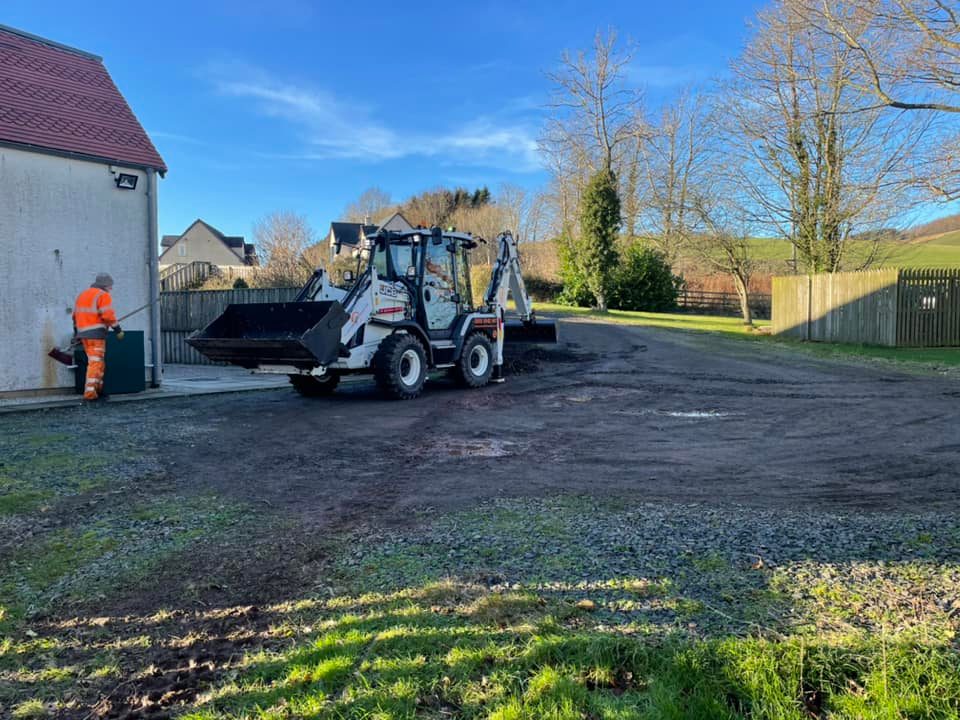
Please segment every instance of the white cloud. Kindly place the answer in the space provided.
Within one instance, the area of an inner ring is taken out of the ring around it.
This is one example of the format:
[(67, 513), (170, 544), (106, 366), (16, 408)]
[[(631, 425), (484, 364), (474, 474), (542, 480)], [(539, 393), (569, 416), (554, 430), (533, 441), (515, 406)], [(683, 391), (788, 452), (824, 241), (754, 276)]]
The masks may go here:
[(157, 130), (147, 130), (148, 136), (153, 140), (168, 141), (193, 145), (205, 145), (205, 142), (194, 137), (176, 133)]
[(293, 154), (278, 155), (283, 158), (312, 160), (337, 159), (354, 159), (373, 162), (417, 156), (435, 158), (444, 163), (495, 167), (522, 172), (536, 171), (541, 167), (534, 130), (525, 123), (496, 120), (492, 117), (481, 117), (459, 127), (432, 133), (399, 130), (373, 118), (373, 108), (344, 99), (323, 90), (284, 83), (258, 70), (234, 66), (226, 71), (221, 67), (213, 72), (218, 92), (233, 97), (253, 101), (256, 111), (267, 116), (281, 118), (300, 128), (300, 137), (303, 147)]

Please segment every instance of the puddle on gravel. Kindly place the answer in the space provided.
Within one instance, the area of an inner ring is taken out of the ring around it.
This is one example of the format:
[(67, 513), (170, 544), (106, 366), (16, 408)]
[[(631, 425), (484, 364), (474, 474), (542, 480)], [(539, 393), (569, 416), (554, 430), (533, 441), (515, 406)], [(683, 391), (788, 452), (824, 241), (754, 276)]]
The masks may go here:
[(731, 413), (726, 413), (718, 411), (657, 411), (657, 413), (671, 417), (700, 419), (705, 418), (718, 418), (729, 417)]
[(615, 414), (633, 416), (647, 416), (652, 415), (664, 417), (669, 417), (685, 419), (720, 419), (732, 417), (739, 415), (741, 413), (731, 413), (714, 410), (672, 411), (650, 409), (643, 409), (639, 410), (623, 410), (615, 411)]
[(515, 455), (524, 448), (524, 444), (506, 440), (492, 438), (480, 439), (450, 438), (429, 442), (424, 449), (427, 453), (436, 457), (441, 456), (472, 458), (500, 458)]

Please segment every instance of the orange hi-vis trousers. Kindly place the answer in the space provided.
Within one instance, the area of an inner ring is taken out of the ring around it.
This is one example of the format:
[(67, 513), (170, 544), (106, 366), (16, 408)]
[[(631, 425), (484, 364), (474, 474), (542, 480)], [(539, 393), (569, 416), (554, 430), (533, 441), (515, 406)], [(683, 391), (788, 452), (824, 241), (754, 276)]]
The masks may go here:
[(105, 366), (106, 339), (92, 339), (82, 338), (82, 344), (88, 360), (83, 398), (87, 400), (96, 400), (102, 390)]

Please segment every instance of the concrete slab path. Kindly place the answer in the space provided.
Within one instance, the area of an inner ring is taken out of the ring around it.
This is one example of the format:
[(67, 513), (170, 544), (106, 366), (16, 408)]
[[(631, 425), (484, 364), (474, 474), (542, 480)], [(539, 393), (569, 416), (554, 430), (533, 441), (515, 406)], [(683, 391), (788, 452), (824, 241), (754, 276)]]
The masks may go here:
[[(242, 368), (227, 366), (181, 365), (165, 365), (161, 387), (138, 393), (111, 396), (109, 403), (163, 399), (199, 395), (273, 389), (288, 386), (288, 379), (281, 375), (258, 375)], [(74, 406), (81, 402), (79, 394), (65, 390), (61, 393), (19, 397), (0, 398), (0, 413)]]

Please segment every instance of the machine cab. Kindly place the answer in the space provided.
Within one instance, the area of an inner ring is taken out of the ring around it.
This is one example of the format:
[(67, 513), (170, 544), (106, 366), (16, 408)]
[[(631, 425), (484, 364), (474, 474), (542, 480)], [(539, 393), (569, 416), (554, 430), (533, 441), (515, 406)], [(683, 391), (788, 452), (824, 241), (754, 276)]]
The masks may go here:
[(400, 233), (384, 233), (376, 239), (372, 262), (379, 279), (404, 283), (415, 299), (417, 320), (432, 338), (451, 337), (456, 322), (470, 302), (471, 294), (467, 255), (467, 251), (475, 243), (465, 234), (444, 234), (435, 229)]

